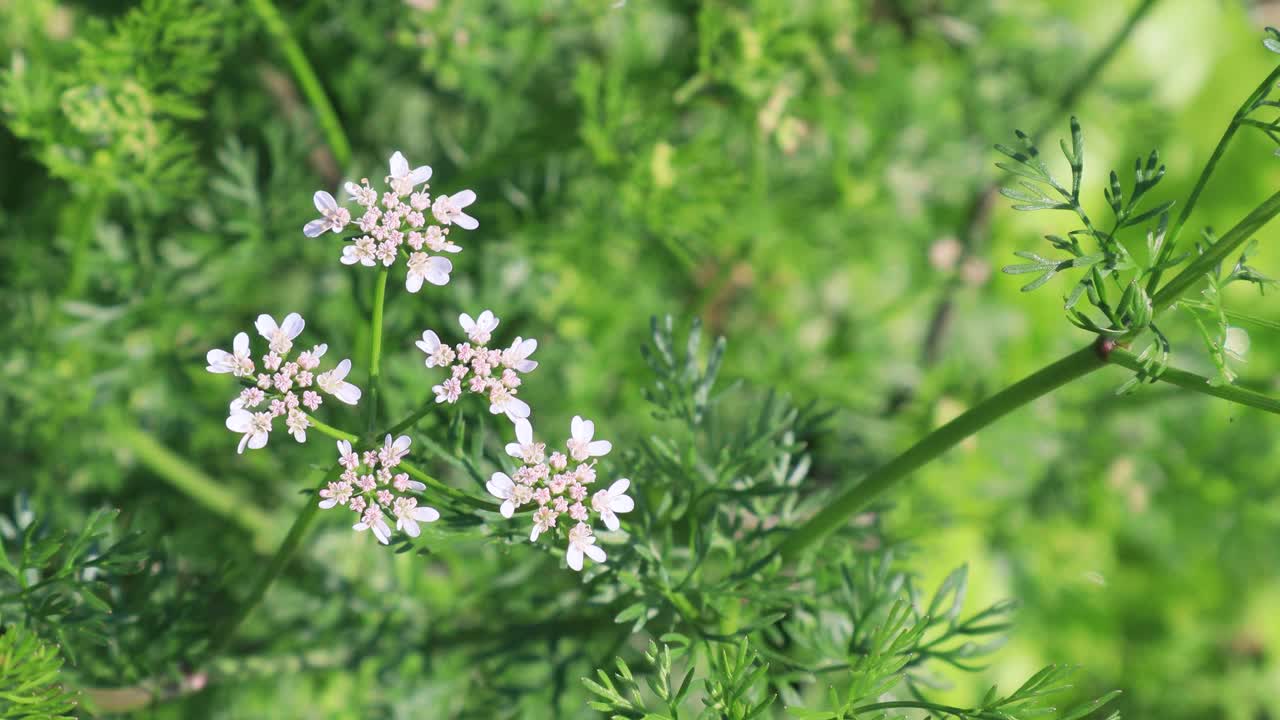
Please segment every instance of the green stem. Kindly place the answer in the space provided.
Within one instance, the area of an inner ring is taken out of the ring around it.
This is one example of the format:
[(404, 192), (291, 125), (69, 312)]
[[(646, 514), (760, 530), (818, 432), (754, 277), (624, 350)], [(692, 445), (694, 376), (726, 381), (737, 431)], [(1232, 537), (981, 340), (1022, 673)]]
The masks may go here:
[(927, 436), (832, 501), (807, 521), (789, 533), (786, 538), (774, 551), (785, 560), (794, 560), (803, 550), (843, 525), (851, 515), (866, 507), (869, 502), (902, 479), (993, 422), (1067, 383), (1102, 368), (1105, 364), (1092, 344), (1045, 367), (984, 401)]
[(369, 381), (370, 395), (366, 411), (367, 415), (367, 431), (372, 432), (376, 423), (378, 410), (380, 373), (385, 295), (389, 269), (384, 267), (379, 270), (375, 285), (374, 303), (371, 322), (371, 343)]
[(497, 510), (497, 505), (473, 496), (450, 486), (429, 475), (411, 463), (402, 460), (399, 466), (411, 476), (423, 483), (432, 489), (451, 499), (475, 508), (493, 512)]
[[(1221, 159), (1240, 126), (1245, 123), (1247, 114), (1252, 111), (1260, 100), (1267, 95), (1280, 77), (1280, 67), (1278, 65), (1254, 91), (1237, 110), (1198, 178), (1187, 200), (1170, 229), (1165, 241), (1171, 252), (1181, 231), (1195, 208), (1202, 193)], [(1159, 285), (1162, 275), (1162, 270), (1155, 270), (1149, 280), (1147, 287), (1148, 294), (1153, 294)]]
[(1157, 314), (1171, 306), (1178, 298), (1207, 274), (1215, 271), (1219, 264), (1243, 246), (1259, 230), (1280, 212), (1280, 192), (1277, 192), (1257, 207), (1187, 266), (1153, 296), (1153, 313)]
[(1208, 303), (1198, 301), (1182, 300), (1178, 305), (1216, 313), (1220, 312), (1228, 319), (1237, 323), (1248, 324), (1264, 328), (1276, 332), (1280, 332), (1280, 321), (1255, 316), (1226, 308), (1218, 308)]
[[(1212, 385), (1208, 378), (1186, 371), (1167, 367), (1159, 377), (1160, 381), (1197, 392), (1280, 415), (1280, 400), (1234, 385)], [(1108, 362), (1136, 371), (1144, 370), (1143, 364), (1136, 355), (1126, 350), (1117, 348), (1109, 354)]]
[[(285, 568), (293, 557), (316, 515), (319, 507), (313, 496), (308, 496), (305, 505), (297, 515), (285, 538), (266, 566), (262, 570), (254, 582), (245, 600), (241, 602), (234, 615), (219, 628), (210, 650), (210, 656), (215, 657), (221, 654), (228, 646), (238, 628), (261, 602), (274, 580)], [(330, 474), (341, 466), (336, 466), (321, 471), (317, 489), (323, 488)]]
[(315, 114), (322, 131), (338, 165), (344, 167), (350, 163), (352, 153), (350, 144), (334, 109), (328, 98), (318, 77), (302, 49), (292, 35), (287, 24), (270, 0), (250, 0), (250, 5), (258, 16), (267, 32), (272, 36), (283, 53), (303, 93)]
[(1129, 15), (1122, 26), (1115, 31), (1107, 44), (1096, 53), (1091, 60), (1060, 94), (1055, 103), (1055, 110), (1045, 117), (1041, 125), (1032, 136), (1038, 142), (1059, 119), (1058, 117), (1075, 103), (1083, 92), (1111, 61), (1139, 24), (1160, 0), (1142, 0)]
[(395, 435), (415, 425), (419, 420), (430, 412), (438, 404), (431, 400), (429, 400), (417, 410), (387, 430), (387, 434)]
[(310, 415), (306, 416), (312, 427), (321, 433), (337, 440), (344, 440), (353, 443), (358, 442), (359, 438), (355, 435), (329, 425), (318, 420)]
[(266, 513), (251, 503), (246, 503), (235, 493), (213, 479), (162, 444), (151, 435), (128, 423), (112, 422), (104, 426), (116, 442), (129, 449), (143, 466), (200, 505), (242, 528), (253, 536), (253, 546), (256, 551), (264, 554), (270, 551), (270, 545), (279, 537)]

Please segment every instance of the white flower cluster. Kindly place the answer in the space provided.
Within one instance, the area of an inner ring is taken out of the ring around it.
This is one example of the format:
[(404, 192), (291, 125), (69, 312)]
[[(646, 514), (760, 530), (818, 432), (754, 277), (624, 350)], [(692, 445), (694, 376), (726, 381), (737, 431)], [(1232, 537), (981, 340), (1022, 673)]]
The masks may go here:
[(446, 257), (429, 253), (457, 253), (463, 249), (452, 241), (450, 230), (453, 225), (469, 231), (478, 227), (478, 221), (464, 212), (477, 198), (469, 188), (453, 195), (430, 196), (428, 182), (433, 172), (428, 165), (411, 169), (405, 157), (397, 150), (390, 159), (390, 173), (384, 180), (390, 189), (380, 194), (363, 178), (360, 184), (346, 183), (344, 189), (364, 212), (356, 219), (348, 209), (339, 205), (327, 191), (317, 191), (312, 199), (321, 217), (307, 223), (302, 230), (309, 237), (316, 237), (327, 231), (340, 234), (349, 224), (355, 223), (363, 234), (344, 247), (340, 262), (349, 265), (359, 264), (372, 267), (380, 263), (388, 268), (402, 255), (407, 261), (406, 290), (415, 294), (425, 282), (441, 286), (448, 283), (453, 263)]
[(260, 335), (269, 342), (269, 352), (261, 357), (263, 372), (259, 372), (250, 351), (250, 337), (243, 331), (234, 336), (232, 353), (217, 348), (207, 353), (208, 371), (217, 374), (229, 373), (236, 377), (255, 381), (255, 386), (245, 388), (231, 404), (225, 427), (242, 435), (237, 451), (242, 454), (246, 447), (260, 449), (266, 445), (275, 419), (283, 416), (288, 430), (298, 442), (305, 442), (310, 421), (302, 406), (314, 412), (323, 402), (320, 391), (354, 406), (361, 397), (360, 389), (345, 380), (350, 371), (350, 359), (344, 359), (329, 371), (315, 373), (328, 347), (323, 343), (300, 353), (295, 360), (288, 359), (294, 342), (306, 324), (298, 313), (290, 313), (279, 325), (271, 315), (261, 314), (254, 324)]
[(590, 488), (597, 481), (596, 459), (609, 453), (612, 448), (610, 441), (594, 439), (594, 422), (575, 416), (571, 424), (571, 436), (566, 443), (567, 453), (555, 452), (547, 456), (545, 443), (534, 442), (532, 425), (526, 420), (516, 422), (517, 442), (508, 444), (505, 451), (523, 464), (512, 477), (502, 472), (495, 472), (486, 486), (491, 495), (503, 501), (499, 512), (509, 519), (521, 506), (536, 503), (530, 541), (536, 541), (540, 535), (559, 526), (564, 515), (573, 523), (568, 532), (567, 563), (575, 572), (582, 569), (584, 555), (599, 563), (606, 561), (605, 551), (596, 545), (590, 521), (593, 511), (611, 531), (620, 527), (617, 514), (629, 512), (634, 508), (633, 499), (626, 495), (630, 481), (624, 478), (592, 494)]
[(362, 532), (370, 529), (381, 544), (389, 544), (391, 530), (386, 521), (386, 512), (395, 518), (395, 527), (411, 537), (417, 537), (420, 533), (419, 523), (435, 522), (441, 515), (434, 508), (418, 505), (417, 499), (408, 493), (422, 491), (426, 485), (410, 479), (410, 474), (394, 472), (409, 451), (411, 438), (403, 436), (393, 439), (388, 433), (382, 448), (364, 452), (362, 457), (354, 451), (348, 441), (337, 441), (340, 465), (345, 469), (339, 479), (320, 491), (319, 508), (328, 509), (341, 505), (349, 508), (359, 519), (352, 529)]
[(442, 343), (435, 331), (427, 330), (415, 345), (427, 355), (425, 364), (428, 368), (450, 366), (450, 378), (432, 388), (437, 403), (456, 403), (464, 390), (488, 396), (491, 414), (504, 414), (514, 422), (527, 418), (530, 413), (529, 405), (517, 397), (517, 388), (523, 383), (520, 374), (534, 370), (539, 363), (528, 358), (537, 348), (537, 340), (517, 337), (507, 349), (489, 349), (487, 345), (500, 321), (491, 311), (485, 310), (475, 319), (465, 313), (460, 315), (459, 322), (470, 341), (451, 346)]

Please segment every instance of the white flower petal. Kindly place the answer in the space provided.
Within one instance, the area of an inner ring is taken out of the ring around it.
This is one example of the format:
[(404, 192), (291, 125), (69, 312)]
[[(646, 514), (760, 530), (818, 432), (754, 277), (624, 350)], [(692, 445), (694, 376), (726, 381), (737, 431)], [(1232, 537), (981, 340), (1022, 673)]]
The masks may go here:
[(313, 202), (317, 210), (323, 214), (328, 211), (332, 211), (337, 209), (337, 204), (332, 196), (327, 191), (316, 191), (313, 196)]
[(476, 194), (471, 189), (467, 189), (450, 196), (455, 207), (459, 209), (465, 208), (475, 202), (476, 198)]
[(207, 371), (211, 373), (220, 374), (232, 372), (233, 368), (230, 365), (228, 361), (232, 356), (224, 350), (214, 349), (207, 352), (206, 359), (208, 364)]
[(330, 371), (331, 377), (335, 380), (342, 380), (347, 376), (351, 368), (351, 363), (350, 359), (344, 359), (336, 365), (334, 369)]
[(510, 477), (504, 473), (500, 472), (495, 472), (486, 484), (486, 488), (490, 494), (497, 498), (505, 500), (510, 498), (514, 487), (514, 483)]
[(600, 513), (600, 516), (609, 530), (614, 531), (618, 530), (620, 526), (620, 522), (612, 510), (607, 510)]
[(248, 447), (251, 449), (260, 449), (267, 444), (269, 437), (268, 433), (254, 433), (249, 438)]
[(338, 388), (334, 395), (338, 399), (343, 402), (350, 405), (357, 405), (362, 395), (362, 391), (356, 386), (350, 383), (343, 382)]
[(234, 432), (244, 433), (248, 431), (252, 421), (252, 413), (242, 411), (232, 413), (226, 420), (225, 426)]
[(391, 157), (389, 165), (390, 173), (391, 177), (405, 177), (409, 172), (408, 162), (400, 151), (395, 151)]
[(281, 326), (281, 328), (289, 339), (294, 339), (301, 333), (305, 326), (305, 322), (299, 313), (294, 312), (286, 316)]
[(515, 424), (515, 431), (519, 443), (526, 445), (532, 443), (533, 437), (532, 424), (526, 419), (520, 419)]
[(569, 567), (576, 571), (581, 571), (583, 567), (583, 551), (575, 545), (570, 545), (566, 552), (566, 560)]
[(244, 332), (240, 332), (233, 338), (233, 351), (237, 354), (247, 356), (249, 352), (249, 338), (248, 334)]
[(271, 335), (278, 329), (278, 325), (272, 316), (265, 314), (260, 314), (256, 320), (255, 327), (258, 331), (260, 335), (268, 340), (271, 340)]
[(330, 509), (336, 506), (337, 502), (334, 498), (329, 498), (320, 501), (318, 505), (323, 509)]
[(610, 441), (602, 440), (589, 442), (587, 446), (587, 451), (590, 456), (600, 457), (607, 454), (612, 450), (612, 445)]
[(466, 230), (473, 230), (478, 228), (478, 220), (464, 213), (459, 212), (453, 219), (453, 223)]
[(309, 238), (317, 238), (330, 228), (330, 221), (326, 218), (321, 218), (307, 222), (304, 226), (302, 231), (305, 236)]
[(501, 504), (500, 513), (504, 518), (509, 518), (513, 517), (516, 507), (515, 502), (509, 498)]
[(411, 518), (401, 518), (397, 523), (397, 528), (402, 530), (409, 536), (415, 538), (420, 535), (420, 530), (416, 521)]
[(436, 522), (440, 517), (440, 513), (434, 508), (427, 506), (418, 506), (412, 512), (413, 517), (416, 521), (423, 522)]
[(605, 551), (597, 545), (591, 544), (593, 545), (585, 545), (582, 549), (583, 552), (596, 563), (604, 563), (607, 557)]
[(406, 290), (411, 293), (416, 293), (421, 289), (423, 282), (423, 276), (413, 272), (409, 272), (406, 276)]
[(426, 182), (431, 178), (433, 172), (431, 167), (423, 165), (414, 169), (408, 174), (408, 178), (411, 184), (416, 186)]

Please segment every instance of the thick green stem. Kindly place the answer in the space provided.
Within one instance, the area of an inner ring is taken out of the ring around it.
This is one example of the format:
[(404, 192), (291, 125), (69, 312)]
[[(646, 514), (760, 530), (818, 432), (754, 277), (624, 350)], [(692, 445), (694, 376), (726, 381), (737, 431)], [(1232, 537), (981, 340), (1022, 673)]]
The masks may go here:
[(1153, 296), (1153, 309), (1156, 314), (1168, 308), (1191, 287), (1202, 280), (1206, 274), (1215, 271), (1218, 265), (1245, 245), (1254, 234), (1280, 213), (1280, 192), (1277, 192), (1257, 207), (1187, 266)]
[(347, 166), (350, 162), (352, 153), (350, 144), (334, 109), (328, 98), (318, 77), (302, 49), (292, 35), (287, 24), (270, 0), (250, 0), (250, 5), (283, 53), (303, 93), (315, 114), (326, 140), (339, 166)]
[(275, 531), (267, 514), (252, 504), (245, 503), (238, 495), (162, 444), (151, 435), (136, 427), (124, 422), (111, 422), (104, 426), (115, 441), (132, 452), (141, 464), (157, 476), (208, 510), (237, 525), (251, 534), (255, 551), (266, 555), (279, 536)]
[(1089, 346), (1045, 367), (984, 401), (927, 436), (830, 502), (809, 520), (792, 531), (774, 551), (785, 560), (794, 560), (799, 553), (843, 525), (853, 514), (866, 507), (869, 502), (902, 479), (988, 425), (1065, 384), (1106, 366), (1094, 346)]
[(369, 396), (366, 409), (366, 432), (373, 432), (377, 420), (380, 389), (380, 368), (382, 345), (383, 323), (386, 288), (389, 270), (383, 266), (379, 271), (375, 284), (374, 302), (371, 323), (371, 344), (369, 378)]
[[(1280, 400), (1234, 385), (1212, 385), (1208, 378), (1190, 372), (1168, 367), (1159, 377), (1160, 381), (1197, 392), (1280, 415)], [(1108, 361), (1135, 371), (1141, 371), (1145, 368), (1138, 357), (1126, 350), (1116, 349), (1110, 353)]]
[[(285, 538), (268, 563), (257, 576), (247, 596), (237, 608), (235, 613), (218, 629), (210, 649), (210, 656), (215, 657), (221, 654), (227, 647), (234, 636), (237, 629), (261, 602), (269, 588), (276, 578), (285, 568), (293, 557), (306, 534), (318, 511), (318, 504), (313, 497), (308, 497), (305, 505), (296, 517)], [(324, 487), (328, 476), (340, 468), (336, 465), (321, 472), (319, 481), (316, 485), (317, 489)]]
[[(1198, 178), (1189, 196), (1169, 230), (1165, 242), (1171, 249), (1175, 246), (1180, 233), (1197, 205), (1198, 201), (1230, 143), (1248, 115), (1262, 98), (1266, 96), (1280, 77), (1280, 65), (1262, 82), (1237, 110)], [(1158, 286), (1162, 277), (1162, 270), (1157, 270), (1152, 273), (1147, 285), (1147, 294), (1153, 294)]]

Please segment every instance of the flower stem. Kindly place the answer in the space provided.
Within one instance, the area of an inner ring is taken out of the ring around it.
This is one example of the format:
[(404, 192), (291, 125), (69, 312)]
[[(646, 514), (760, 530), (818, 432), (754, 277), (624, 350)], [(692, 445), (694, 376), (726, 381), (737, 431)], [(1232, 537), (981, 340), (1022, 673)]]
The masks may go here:
[(265, 29), (277, 42), (314, 113), (338, 165), (345, 166), (349, 164), (352, 153), (350, 144), (334, 109), (328, 98), (318, 77), (302, 49), (292, 35), (287, 24), (270, 0), (250, 0), (249, 4), (262, 22)]
[[(1242, 104), (1236, 112), (1198, 178), (1188, 198), (1168, 232), (1166, 242), (1171, 249), (1176, 242), (1180, 232), (1189, 218), (1197, 204), (1199, 197), (1207, 185), (1226, 149), (1241, 126), (1246, 123), (1247, 116), (1255, 107), (1260, 100), (1266, 96), (1280, 77), (1280, 66), (1277, 66)], [(1158, 286), (1163, 272), (1157, 268), (1152, 274), (1148, 282), (1147, 289), (1148, 294), (1153, 294)]]
[[(1280, 414), (1280, 400), (1235, 385), (1212, 385), (1208, 378), (1186, 371), (1167, 367), (1158, 379), (1173, 385), (1247, 406), (1273, 413)], [(1144, 370), (1143, 365), (1137, 356), (1127, 350), (1116, 348), (1109, 356), (1109, 362), (1136, 371)]]
[(385, 294), (388, 275), (388, 269), (384, 267), (379, 270), (375, 285), (375, 293), (371, 324), (371, 345), (369, 378), (370, 396), (366, 412), (367, 416), (367, 431), (372, 432), (377, 420), (379, 393), (380, 371)]
[(419, 420), (430, 412), (437, 404), (433, 400), (429, 400), (417, 410), (387, 430), (387, 434), (395, 435), (415, 425)]
[(329, 425), (318, 420), (310, 415), (306, 415), (311, 426), (321, 433), (337, 440), (344, 440), (353, 443), (358, 442), (359, 438), (355, 435)]
[(1215, 271), (1219, 264), (1249, 241), (1255, 233), (1280, 213), (1280, 192), (1277, 192), (1258, 206), (1188, 265), (1176, 276), (1157, 292), (1153, 298), (1153, 311), (1157, 314), (1171, 306), (1180, 296), (1207, 274)]
[[(318, 512), (318, 504), (312, 497), (308, 497), (305, 505), (296, 517), (285, 538), (277, 550), (255, 580), (245, 600), (241, 602), (236, 611), (217, 631), (209, 652), (211, 658), (220, 655), (227, 647), (234, 636), (237, 629), (260, 603), (273, 582), (289, 563)], [(321, 471), (316, 488), (323, 487), (329, 475), (340, 467), (336, 466)]]
[(497, 505), (478, 498), (448, 485), (429, 475), (411, 463), (402, 460), (399, 466), (411, 476), (450, 499), (475, 508), (490, 511), (497, 511)]
[(1104, 367), (1106, 363), (1092, 345), (1054, 362), (984, 401), (927, 436), (833, 500), (807, 521), (791, 531), (775, 550), (786, 561), (793, 560), (806, 548), (840, 527), (852, 515), (865, 507), (869, 502), (902, 479), (988, 425), (1065, 384)]

